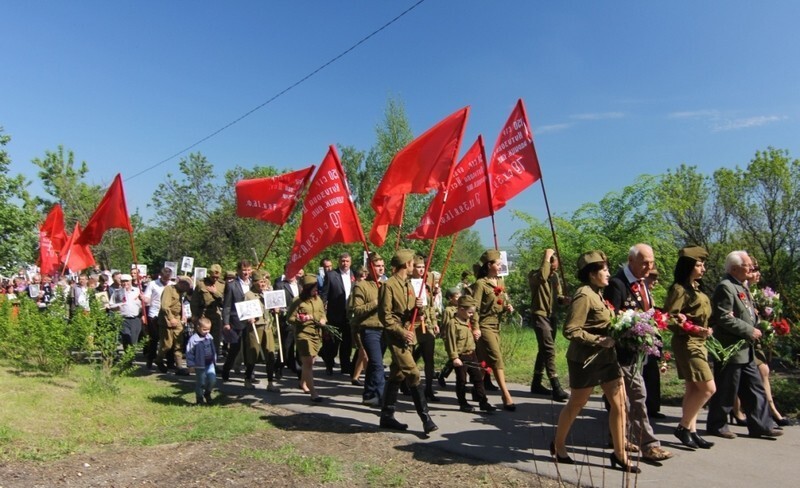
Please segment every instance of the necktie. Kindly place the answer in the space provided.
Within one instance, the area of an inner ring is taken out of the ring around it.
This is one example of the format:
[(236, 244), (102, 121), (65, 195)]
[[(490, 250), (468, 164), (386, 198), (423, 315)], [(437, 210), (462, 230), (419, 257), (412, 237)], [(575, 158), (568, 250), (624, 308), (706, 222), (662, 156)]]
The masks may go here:
[(651, 303), (649, 294), (647, 286), (644, 279), (639, 280), (639, 286), (641, 290), (642, 302), (643, 307), (644, 311), (648, 311), (651, 307)]

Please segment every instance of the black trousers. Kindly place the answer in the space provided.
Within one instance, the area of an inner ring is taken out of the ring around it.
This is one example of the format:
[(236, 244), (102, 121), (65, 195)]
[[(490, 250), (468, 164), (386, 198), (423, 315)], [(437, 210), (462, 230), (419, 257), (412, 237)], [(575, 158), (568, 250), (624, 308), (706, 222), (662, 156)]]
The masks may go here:
[(771, 418), (761, 377), (753, 358), (747, 364), (728, 364), (724, 367), (715, 364), (715, 382), (717, 386), (717, 390), (710, 400), (707, 422), (707, 430), (710, 434), (728, 430), (727, 423), (729, 415), (733, 408), (734, 401), (737, 395), (741, 402), (742, 408), (746, 416), (748, 431), (750, 435), (759, 435), (775, 427)]
[(325, 364), (327, 369), (332, 369), (335, 363), (335, 358), (338, 353), (340, 364), (342, 374), (352, 374), (352, 362), (351, 355), (353, 352), (352, 337), (349, 323), (341, 324), (330, 324), (339, 330), (341, 334), (341, 340), (330, 336), (324, 337), (322, 346), (319, 353)]

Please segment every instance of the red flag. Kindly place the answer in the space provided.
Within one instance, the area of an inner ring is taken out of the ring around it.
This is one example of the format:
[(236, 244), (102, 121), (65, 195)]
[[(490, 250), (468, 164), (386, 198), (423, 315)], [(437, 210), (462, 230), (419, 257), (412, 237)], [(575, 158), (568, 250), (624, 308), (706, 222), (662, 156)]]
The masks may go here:
[(376, 214), (370, 231), (369, 240), (380, 248), (385, 242), (388, 231), (390, 225), (398, 226), (402, 225), (404, 199), (405, 195), (393, 195), (386, 198), (381, 212)]
[(531, 131), (522, 99), (519, 99), (515, 107), (497, 139), (490, 161), (489, 170), (493, 207), (495, 211), (503, 208), (510, 199), (541, 178), (541, 172), (533, 141), (533, 135)]
[(372, 200), (372, 208), (380, 215), (388, 202), (388, 196), (412, 193), (424, 194), (435, 188), (440, 188), (446, 184), (448, 173), (457, 156), (468, 116), (470, 107), (467, 106), (445, 118), (399, 151), (390, 164), (380, 183)]
[(237, 183), (235, 188), (236, 192), (237, 214), (240, 217), (259, 219), (279, 225), (284, 224), (293, 210), (315, 167), (314, 164), (308, 168), (272, 177), (246, 180), (242, 180)]
[(61, 261), (65, 264), (67, 268), (73, 271), (80, 271), (94, 265), (95, 261), (92, 253), (88, 245), (83, 244), (79, 244), (82, 235), (80, 224), (76, 223), (73, 233), (68, 239), (60, 253)]
[(133, 232), (128, 213), (122, 184), (121, 175), (117, 174), (114, 180), (92, 215), (82, 232), (76, 240), (76, 244), (87, 245), (96, 245), (101, 241), (104, 233), (111, 228), (121, 228), (126, 230), (130, 233)]
[(447, 236), (470, 227), (479, 219), (490, 215), (486, 168), (482, 137), (480, 136), (454, 169), (447, 200), (443, 205), (444, 192), (440, 191), (435, 196), (421, 222), (414, 232), (407, 236), (412, 239), (432, 239), (434, 235), (436, 219), (441, 214), (439, 236)]
[(361, 242), (364, 238), (359, 219), (353, 204), (339, 157), (334, 146), (330, 146), (327, 154), (310, 184), (303, 206), (303, 217), (297, 232), (287, 268), (285, 272), (286, 276), (293, 276), (316, 255), (331, 244)]
[(39, 240), (39, 265), (43, 274), (52, 275), (59, 271), (59, 260), (58, 253), (67, 241), (67, 237), (64, 226), (64, 218), (62, 209), (60, 204), (55, 204), (40, 227)]

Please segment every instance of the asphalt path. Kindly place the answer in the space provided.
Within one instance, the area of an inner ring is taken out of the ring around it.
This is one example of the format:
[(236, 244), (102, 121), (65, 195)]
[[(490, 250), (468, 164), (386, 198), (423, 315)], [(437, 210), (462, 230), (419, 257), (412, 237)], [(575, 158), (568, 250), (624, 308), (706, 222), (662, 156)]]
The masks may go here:
[[(501, 463), (514, 468), (581, 486), (700, 486), (704, 488), (719, 487), (800, 487), (800, 427), (795, 425), (783, 428), (784, 435), (775, 439), (749, 438), (745, 427), (732, 426), (731, 430), (740, 436), (731, 440), (715, 437), (705, 437), (716, 445), (708, 450), (686, 448), (672, 435), (680, 417), (680, 407), (663, 406), (662, 411), (667, 417), (651, 421), (662, 446), (674, 454), (673, 458), (656, 464), (630, 458), (642, 469), (639, 475), (631, 475), (610, 467), (610, 453), (607, 417), (600, 395), (593, 395), (571, 429), (568, 447), (575, 465), (556, 464), (550, 456), (548, 446), (553, 437), (558, 416), (563, 404), (552, 402), (548, 397), (531, 395), (526, 385), (509, 384), (517, 408), (513, 413), (501, 409), (492, 413), (463, 413), (459, 410), (454, 391), (454, 374), (444, 390), (435, 385), (440, 402), (429, 402), (431, 416), (440, 429), (428, 435), (424, 434), (410, 397), (401, 394), (398, 401), (396, 419), (410, 426), (406, 432), (387, 431), (406, 440), (411, 445), (419, 443), (440, 449), (444, 453), (453, 453), (471, 458), (480, 463)], [(267, 392), (265, 376), (257, 374), (261, 381), (255, 390), (245, 390), (241, 376), (233, 374), (228, 382), (220, 383), (219, 390), (232, 399), (263, 402), (302, 414), (315, 415), (327, 420), (369, 430), (379, 430), (379, 409), (361, 405), (362, 388), (351, 384), (349, 377), (338, 374), (329, 377), (319, 362), (315, 368), (315, 386), (325, 402), (312, 404), (309, 395), (300, 392), (296, 376), (285, 377), (276, 383), (281, 389), (280, 393)], [(502, 408), (499, 393), (489, 392), (489, 401)], [(700, 434), (704, 432), (706, 412), (700, 414)], [(187, 382), (195, 379), (183, 377)]]

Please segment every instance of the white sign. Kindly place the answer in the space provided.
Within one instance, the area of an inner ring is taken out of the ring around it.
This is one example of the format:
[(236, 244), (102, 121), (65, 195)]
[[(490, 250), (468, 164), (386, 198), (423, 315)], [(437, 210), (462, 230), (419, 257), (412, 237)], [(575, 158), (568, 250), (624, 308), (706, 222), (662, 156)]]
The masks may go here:
[(32, 298), (38, 298), (40, 293), (40, 288), (38, 284), (30, 284), (28, 287), (29, 296)]
[(169, 268), (172, 272), (172, 276), (173, 280), (177, 275), (177, 262), (167, 261), (163, 264), (165, 268)]
[(266, 309), (283, 308), (287, 308), (285, 292), (282, 289), (277, 291), (268, 291), (263, 293), (264, 303)]
[(414, 291), (415, 297), (421, 298), (423, 306), (428, 306), (427, 297), (427, 293), (423, 292), (421, 296), (420, 295), (421, 288), (423, 284), (422, 278), (413, 278), (409, 281), (411, 281), (412, 287)]
[(251, 319), (256, 319), (262, 316), (262, 310), (260, 301), (256, 299), (235, 303), (236, 310), (240, 321), (243, 321)]
[(135, 264), (137, 265), (132, 265), (132, 269), (134, 266), (138, 269), (139, 277), (143, 278), (148, 275), (147, 274), (147, 265), (143, 264)]
[(188, 273), (192, 271), (193, 267), (194, 259), (193, 257), (185, 256), (183, 258), (182, 256), (181, 267), (181, 271)]
[(500, 269), (498, 273), (498, 276), (504, 277), (509, 275), (509, 269), (507, 255), (507, 251), (500, 251)]
[(195, 269), (194, 267), (194, 272), (193, 276), (195, 287), (202, 280), (207, 276), (207, 268), (197, 267)]

